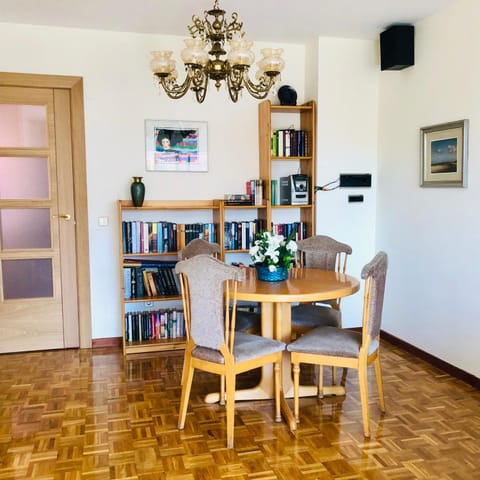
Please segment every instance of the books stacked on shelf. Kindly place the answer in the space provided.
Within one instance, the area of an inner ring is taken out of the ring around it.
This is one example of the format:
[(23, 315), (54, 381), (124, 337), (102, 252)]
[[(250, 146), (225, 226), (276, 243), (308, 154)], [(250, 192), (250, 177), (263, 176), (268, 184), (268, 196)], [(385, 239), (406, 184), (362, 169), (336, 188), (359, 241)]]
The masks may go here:
[(122, 221), (122, 248), (124, 254), (141, 254), (174, 252), (179, 250), (184, 247), (187, 243), (195, 238), (203, 238), (211, 243), (216, 242), (217, 234), (217, 229), (215, 224), (211, 223), (202, 223), (180, 224), (172, 222), (161, 221), (157, 222), (139, 221)]
[(246, 193), (252, 198), (251, 205), (263, 205), (263, 181), (260, 179), (253, 179), (246, 182)]
[(124, 313), (125, 329), (125, 341), (130, 342), (166, 339), (180, 338), (185, 337), (185, 330), (184, 315), (182, 310), (172, 309), (159, 309), (161, 310), (130, 312)]
[(224, 224), (224, 246), (225, 250), (245, 250), (250, 248), (255, 238), (256, 233), (262, 231), (264, 228), (264, 220), (259, 219), (248, 221), (226, 221)]
[(297, 231), (295, 239), (297, 241), (307, 238), (307, 224), (304, 222), (295, 222), (291, 223), (272, 223), (272, 232), (275, 234), (282, 235), (287, 238), (293, 230)]
[(177, 233), (176, 237), (177, 241), (177, 246), (176, 248), (178, 251), (185, 247), (188, 243), (194, 239), (199, 238), (203, 238), (211, 243), (215, 243), (217, 236), (216, 229), (216, 225), (212, 223), (195, 223), (183, 224), (177, 223)]
[(181, 291), (178, 277), (175, 271), (176, 261), (167, 261), (140, 259), (124, 259), (123, 268), (124, 290), (124, 299), (128, 300), (149, 297), (166, 297), (179, 296)]
[(308, 156), (308, 133), (304, 130), (296, 130), (292, 128), (287, 129), (273, 130), (271, 138), (271, 155), (275, 157), (293, 157)]

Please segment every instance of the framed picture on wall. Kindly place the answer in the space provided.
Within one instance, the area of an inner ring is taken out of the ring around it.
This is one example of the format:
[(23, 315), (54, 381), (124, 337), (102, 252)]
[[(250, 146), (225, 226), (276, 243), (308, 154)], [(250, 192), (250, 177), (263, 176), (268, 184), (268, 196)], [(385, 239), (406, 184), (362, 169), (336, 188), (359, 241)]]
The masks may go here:
[(145, 120), (146, 166), (146, 171), (191, 172), (208, 172), (207, 151), (207, 122), (157, 120)]
[(462, 120), (421, 128), (421, 181), (420, 185), (423, 187), (467, 187), (468, 127), (468, 120)]

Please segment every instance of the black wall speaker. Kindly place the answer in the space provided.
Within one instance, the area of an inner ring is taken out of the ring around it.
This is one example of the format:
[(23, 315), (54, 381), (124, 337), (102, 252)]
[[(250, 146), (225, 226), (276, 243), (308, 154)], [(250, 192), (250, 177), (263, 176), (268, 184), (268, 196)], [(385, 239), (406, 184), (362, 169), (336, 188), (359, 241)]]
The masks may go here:
[(380, 34), (381, 70), (401, 70), (410, 66), (414, 65), (414, 26), (410, 25), (393, 25)]

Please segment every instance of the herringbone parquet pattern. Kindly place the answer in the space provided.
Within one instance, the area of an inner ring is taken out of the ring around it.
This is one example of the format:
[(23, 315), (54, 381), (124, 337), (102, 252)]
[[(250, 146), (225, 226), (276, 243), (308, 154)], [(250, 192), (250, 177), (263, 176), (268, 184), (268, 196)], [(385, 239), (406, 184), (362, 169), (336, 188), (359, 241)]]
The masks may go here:
[[(4, 355), (0, 357), (0, 479), (97, 480), (118, 479), (163, 480), (226, 479), (230, 480), (311, 479), (422, 479), (449, 480), (480, 479), (480, 392), (388, 344), (384, 344), (382, 355), (387, 413), (381, 416), (373, 381), (370, 396), (372, 438), (365, 441), (362, 432), (361, 414), (356, 371), (349, 372), (346, 397), (321, 399), (305, 398), (301, 400), (301, 423), (293, 435), (284, 423), (274, 423), (271, 402), (236, 402), (235, 449), (225, 449), (224, 411), (222, 406), (203, 404), (203, 394), (217, 389), (217, 379), (207, 374), (196, 373), (185, 431), (176, 430), (182, 355), (124, 358), (119, 350), (74, 350)], [(251, 375), (238, 379), (243, 385), (256, 380)]]

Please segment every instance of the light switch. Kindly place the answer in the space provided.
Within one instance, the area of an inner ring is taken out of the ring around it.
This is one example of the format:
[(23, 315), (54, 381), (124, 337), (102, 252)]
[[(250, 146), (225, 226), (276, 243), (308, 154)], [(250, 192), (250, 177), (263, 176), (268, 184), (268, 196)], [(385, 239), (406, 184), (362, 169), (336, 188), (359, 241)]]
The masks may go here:
[(108, 226), (109, 222), (109, 220), (107, 216), (100, 216), (102, 217), (98, 217), (98, 225), (103, 227)]

